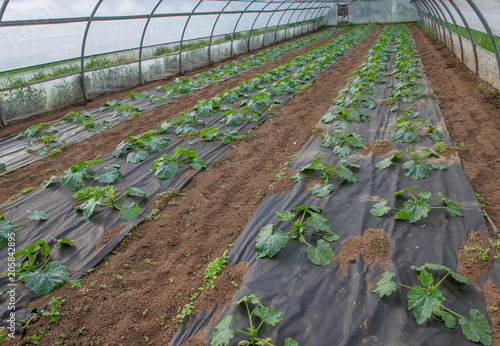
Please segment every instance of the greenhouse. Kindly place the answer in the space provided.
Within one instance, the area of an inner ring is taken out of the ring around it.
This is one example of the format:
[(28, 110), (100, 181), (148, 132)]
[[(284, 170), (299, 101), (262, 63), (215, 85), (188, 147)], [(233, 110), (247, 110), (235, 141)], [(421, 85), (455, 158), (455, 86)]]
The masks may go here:
[(1, 0), (0, 11), (0, 343), (7, 345), (402, 345), (500, 345), (500, 178), (500, 20), (500, 3), (496, 0), (77, 0)]

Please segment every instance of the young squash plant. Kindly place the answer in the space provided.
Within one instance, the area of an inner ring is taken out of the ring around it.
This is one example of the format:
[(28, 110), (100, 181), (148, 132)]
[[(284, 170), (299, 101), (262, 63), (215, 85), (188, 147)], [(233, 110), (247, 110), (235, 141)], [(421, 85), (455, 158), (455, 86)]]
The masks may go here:
[(324, 147), (328, 147), (332, 144), (334, 144), (333, 152), (335, 156), (343, 157), (349, 155), (351, 152), (351, 148), (346, 144), (350, 144), (354, 148), (367, 148), (363, 143), (364, 136), (354, 133), (346, 134), (346, 132), (342, 130), (334, 130), (333, 133), (324, 132), (321, 137), (322, 139), (320, 145)]
[[(169, 155), (168, 158), (165, 153), (158, 159), (153, 162), (152, 170), (154, 170), (156, 176), (160, 179), (169, 179), (174, 177), (180, 168), (190, 166), (194, 169), (199, 170), (206, 167), (205, 163), (202, 159), (198, 158), (198, 155), (195, 151), (184, 149), (184, 146), (179, 148), (175, 149), (173, 155)], [(180, 156), (184, 156), (183, 160)]]
[(256, 121), (260, 120), (260, 116), (261, 112), (252, 108), (248, 106), (244, 106), (239, 109), (232, 108), (227, 110), (222, 113), (225, 117), (220, 120), (219, 123), (224, 123), (231, 127), (240, 125), (244, 121), (242, 120)]
[(55, 132), (58, 132), (58, 129), (50, 125), (50, 123), (41, 123), (39, 124), (30, 126), (28, 129), (23, 132), (19, 133), (14, 139), (18, 139), (23, 137), (26, 138), (30, 138), (35, 137), (40, 134), (41, 130), (49, 126), (51, 127), (48, 128), (41, 132), (45, 135), (49, 135)]
[[(336, 241), (341, 238), (332, 231), (328, 224), (328, 220), (321, 215), (322, 209), (318, 207), (307, 205), (301, 205), (293, 209), (299, 213), (295, 213), (288, 211), (280, 211), (276, 212), (278, 221), (290, 221), (294, 228), (292, 231), (286, 232), (277, 229), (272, 223), (260, 229), (254, 248), (256, 255), (256, 260), (267, 256), (271, 258), (275, 256), (280, 250), (286, 246), (289, 238), (296, 239), (307, 246), (307, 254), (312, 263), (319, 265), (326, 265), (330, 263), (330, 258), (334, 255), (329, 243)], [(306, 238), (307, 233), (316, 236), (323, 237), (317, 241), (316, 246), (311, 245)]]
[[(372, 291), (380, 297), (389, 296), (400, 286), (410, 290), (407, 295), (408, 301), (408, 310), (412, 310), (417, 323), (421, 325), (431, 317), (444, 323), (446, 327), (453, 329), (457, 324), (456, 317), (458, 317), (463, 334), (470, 340), (474, 342), (479, 342), (485, 345), (492, 345), (491, 330), (490, 326), (484, 315), (476, 309), (469, 309), (470, 319), (444, 306), (442, 302), (446, 301), (438, 287), (449, 277), (459, 283), (466, 284), (470, 282), (467, 278), (454, 272), (447, 267), (439, 264), (426, 263), (425, 265), (418, 267), (412, 265), (411, 269), (420, 273), (417, 277), (422, 285), (409, 286), (393, 281), (394, 273), (389, 271), (385, 272), (377, 284), (376, 289)], [(447, 273), (436, 285), (434, 275), (426, 269), (435, 270), (443, 270)]]
[[(393, 138), (398, 141), (402, 143), (410, 143), (414, 141), (417, 137), (422, 136), (428, 136), (435, 141), (443, 141), (443, 134), (438, 130), (434, 127), (428, 124), (422, 119), (412, 119), (409, 115), (397, 120), (393, 128), (398, 129), (397, 131), (393, 132), (389, 132), (389, 138)], [(422, 126), (427, 127), (428, 132), (424, 134), (419, 134), (415, 131)]]
[(127, 163), (137, 163), (145, 160), (149, 155), (146, 149), (150, 148), (149, 149), (157, 151), (164, 151), (166, 147), (170, 140), (169, 138), (164, 138), (157, 136), (157, 131), (151, 130), (142, 134), (134, 136), (130, 136), (130, 138), (123, 141), (119, 144), (113, 154), (114, 157), (118, 158), (123, 152), (128, 151), (133, 151), (127, 155)]
[(133, 117), (140, 116), (144, 110), (145, 109), (135, 106), (126, 104), (115, 107), (113, 111), (110, 115), (111, 118), (117, 117), (121, 116), (126, 118), (129, 117)]
[[(316, 184), (312, 189), (312, 194), (317, 197), (326, 197), (332, 193), (334, 186), (329, 183), (331, 179), (337, 176), (356, 184), (359, 180), (355, 176), (354, 172), (346, 166), (350, 166), (354, 168), (359, 168), (359, 165), (350, 164), (347, 160), (342, 160), (338, 166), (334, 168), (332, 162), (326, 165), (322, 162), (322, 158), (316, 158), (309, 164), (300, 168), (299, 172), (289, 179), (296, 183), (299, 182), (304, 178), (323, 180), (324, 184)], [(322, 172), (320, 176), (310, 176), (316, 171)]]
[(83, 192), (75, 194), (75, 199), (83, 199), (87, 193), (90, 198), (80, 205), (76, 206), (74, 210), (83, 212), (82, 221), (89, 221), (90, 218), (96, 210), (111, 208), (119, 211), (118, 215), (121, 219), (129, 221), (139, 216), (141, 211), (140, 207), (134, 202), (128, 202), (123, 205), (119, 204), (120, 201), (128, 196), (135, 197), (142, 197), (147, 198), (149, 194), (142, 189), (129, 186), (125, 186), (125, 192), (121, 196), (117, 196), (117, 189), (113, 186), (101, 187), (100, 186), (87, 188)]
[(113, 99), (111, 100), (105, 101), (99, 111), (102, 112), (103, 112), (116, 109), (117, 108), (123, 104), (121, 103), (115, 99)]
[[(234, 336), (234, 331), (246, 335), (249, 339), (238, 343), (238, 345), (262, 345), (275, 346), (271, 342), (271, 338), (262, 338), (257, 335), (261, 327), (264, 323), (275, 327), (277, 323), (281, 321), (281, 317), (282, 311), (278, 310), (270, 309), (262, 304), (260, 300), (255, 294), (251, 294), (233, 302), (236, 305), (242, 305), (247, 313), (249, 326), (246, 331), (235, 329), (230, 326), (235, 315), (228, 315), (215, 327), (210, 344), (214, 346), (225, 346), (229, 344)], [(290, 337), (285, 340), (285, 346), (298, 346), (298, 343)], [(254, 325), (254, 320), (256, 317), (260, 318), (260, 323)], [(249, 303), (255, 304), (255, 307), (250, 307)]]
[(236, 140), (244, 138), (244, 135), (242, 135), (236, 130), (232, 129), (225, 132), (216, 127), (211, 127), (200, 130), (199, 135), (200, 139), (210, 141), (220, 141), (224, 144), (229, 144), (233, 139)]
[(61, 136), (57, 134), (46, 134), (46, 135), (32, 139), (27, 147), (26, 152), (30, 152), (32, 147), (42, 145), (35, 153), (36, 155), (41, 156), (47, 154), (49, 148), (51, 147), (55, 148), (59, 145), (63, 145), (67, 143), (59, 137)]
[[(393, 193), (393, 196), (398, 196), (406, 192), (408, 192), (411, 198), (405, 201), (403, 209), (394, 208), (387, 206), (387, 200), (382, 200), (374, 205), (369, 211), (372, 215), (381, 217), (386, 214), (391, 210), (397, 211), (395, 218), (397, 220), (407, 220), (411, 223), (419, 221), (422, 217), (426, 218), (430, 209), (444, 209), (450, 213), (452, 217), (460, 217), (464, 215), (459, 210), (459, 206), (453, 201), (443, 196), (441, 192), (438, 193), (439, 198), (431, 199), (432, 195), (431, 192), (423, 192), (418, 194), (419, 199), (412, 194), (411, 190), (418, 188), (418, 186), (411, 186)], [(441, 199), (445, 206), (431, 206), (429, 202)]]
[[(393, 165), (401, 166), (405, 172), (405, 175), (415, 180), (426, 178), (430, 176), (432, 169), (439, 170), (443, 170), (447, 167), (441, 163), (429, 163), (423, 158), (433, 156), (440, 157), (440, 155), (428, 149), (422, 149), (420, 153), (411, 154), (411, 152), (415, 150), (414, 146), (399, 152), (392, 153), (392, 155), (377, 163), (376, 167), (383, 170)], [(406, 153), (410, 159), (402, 164), (396, 163), (401, 156), (405, 155)]]
[[(49, 261), (56, 248), (60, 245), (69, 246), (73, 246), (74, 242), (66, 238), (60, 239), (53, 239), (56, 243), (51, 250), (49, 245), (42, 239), (27, 245), (25, 249), (20, 249), (15, 252), (13, 257), (26, 256), (23, 261), (15, 263), (15, 271), (3, 274), (3, 277), (9, 277), (10, 282), (17, 278), (18, 282), (14, 287), (22, 283), (33, 292), (39, 296), (47, 294), (63, 283), (69, 280), (69, 275), (68, 268), (59, 261)], [(12, 288), (12, 286), (0, 292), (1, 296), (8, 290)]]
[(103, 130), (109, 127), (109, 120), (104, 120), (100, 122), (96, 122), (93, 116), (90, 112), (84, 111), (79, 112), (71, 111), (61, 119), (61, 121), (59, 124), (63, 125), (68, 123), (72, 119), (74, 124), (80, 125), (84, 126), (85, 130), (90, 132), (99, 131)]
[(27, 212), (28, 213), (28, 217), (17, 225), (15, 225), (11, 222), (13, 221), (3, 220), (4, 214), (0, 214), (0, 249), (7, 245), (9, 243), (8, 239), (14, 237), (14, 232), (15, 228), (17, 228), (21, 226), (30, 220), (39, 221), (44, 221), (48, 218), (47, 214), (42, 211), (29, 209)]
[(344, 107), (338, 107), (337, 109), (330, 112), (324, 115), (321, 120), (322, 123), (329, 123), (336, 120), (333, 124), (334, 128), (343, 129), (347, 128), (352, 121), (365, 122), (369, 121), (369, 115), (360, 110), (356, 107), (350, 108), (348, 109)]

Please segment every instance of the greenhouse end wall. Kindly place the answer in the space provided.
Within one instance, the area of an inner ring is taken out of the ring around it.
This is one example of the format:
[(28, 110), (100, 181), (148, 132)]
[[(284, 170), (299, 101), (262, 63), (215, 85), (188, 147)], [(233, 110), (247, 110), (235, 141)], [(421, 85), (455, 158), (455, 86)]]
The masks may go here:
[[(60, 78), (49, 79), (23, 87), (10, 89), (0, 92), (0, 104), (3, 115), (7, 121), (21, 119), (38, 114), (68, 106), (84, 99), (80, 73)], [(90, 99), (106, 93), (136, 86), (140, 84), (139, 62), (132, 62), (86, 72), (85, 77), (86, 90)], [(320, 28), (322, 22), (315, 22), (289, 28), (252, 36), (249, 43), (249, 38), (243, 38), (233, 41), (233, 55), (239, 55), (254, 50), (288, 39), (316, 31)], [(166, 78), (180, 73), (179, 53), (142, 60), (142, 73), (145, 83)], [(182, 52), (182, 72), (204, 67), (209, 65), (209, 47), (201, 47)], [(221, 61), (231, 57), (231, 41), (211, 45), (210, 51), (210, 59), (212, 63)]]

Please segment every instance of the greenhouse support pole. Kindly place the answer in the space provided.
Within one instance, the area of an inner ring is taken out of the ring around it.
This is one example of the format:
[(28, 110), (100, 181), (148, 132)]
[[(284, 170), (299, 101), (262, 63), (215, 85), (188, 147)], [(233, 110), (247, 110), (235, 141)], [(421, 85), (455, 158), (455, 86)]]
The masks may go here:
[(241, 13), (240, 16), (236, 22), (234, 27), (233, 30), (231, 42), (231, 58), (234, 57), (234, 51), (233, 47), (234, 43), (234, 36), (239, 23), (242, 17), (246, 11), (256, 0), (252, 0), (245, 8)]
[(90, 26), (95, 15), (95, 14), (100, 6), (102, 4), (103, 0), (99, 0), (95, 6), (87, 22), (82, 41), (81, 52), (81, 62), (80, 60), (81, 68), (81, 77), (82, 87), (85, 100), (89, 100), (88, 94), (86, 89), (85, 76), (84, 77), (85, 70), (84, 61), (85, 51), (85, 47), (88, 34), (90, 27)]
[[(275, 34), (275, 44), (277, 41), (277, 33), (279, 29), (281, 21), (284, 16), (289, 9), (293, 4), (293, 2), (290, 2), (290, 4), (287, 8), (283, 13), (280, 18), (277, 24), (277, 28)], [(285, 41), (286, 39), (286, 29), (285, 31)]]
[(487, 21), (480, 10), (474, 2), (473, 0), (466, 0), (467, 2), (472, 8), (480, 20), (484, 27), (488, 35), (492, 45), (495, 55), (497, 63), (497, 67), (499, 75), (499, 82), (500, 80), (500, 53), (496, 41), (489, 25)]
[(248, 44), (247, 48), (249, 52), (250, 50), (250, 42), (252, 35), (252, 34), (255, 24), (262, 13), (272, 2), (273, 1), (269, 2), (260, 10), (260, 11), (257, 15), (254, 21), (250, 30), (249, 36), (248, 39)]
[(139, 50), (139, 69), (140, 83), (144, 85), (144, 80), (142, 70), (142, 59), (143, 45), (147, 29), (153, 15), (156, 11), (157, 9), (163, 1), (164, 0), (159, 0), (149, 15), (146, 22), (142, 32)]
[[(443, 33), (441, 41), (443, 41), (443, 42), (446, 47), (446, 29), (444, 26), (443, 19), (442, 21), (441, 16), (434, 7), (434, 6), (431, 0), (422, 0), (430, 7), (428, 8), (432, 11), (432, 15), (435, 19), (437, 24), (438, 21), (442, 23), (439, 23), (438, 22), (438, 28), (442, 29), (442, 34)], [(440, 24), (442, 25), (440, 26), (439, 24)], [(440, 33), (441, 31), (441, 30), (439, 31)]]
[[(474, 57), (475, 66), (475, 70), (474, 71), (477, 76), (478, 73), (478, 60), (476, 44), (473, 37), (471, 30), (465, 17), (458, 6), (456, 4), (453, 0), (448, 0), (454, 8), (459, 15), (467, 30), (473, 51)], [(460, 35), (460, 32), (457, 33)]]
[(3, 2), (1, 7), (0, 10), (0, 22), (2, 19), (4, 14), (10, 0), (7, 0)]
[(424, 26), (428, 27), (430, 30), (431, 28), (429, 24), (427, 14), (424, 10), (422, 6), (419, 1), (420, 0), (415, 0), (414, 3), (420, 13), (422, 18), (422, 22)]
[(285, 40), (287, 39), (287, 35), (288, 27), (292, 18), (294, 14), (298, 9), (299, 8), (295, 8), (292, 13), (289, 19), (285, 28)]
[(303, 31), (306, 21), (307, 23), (307, 17), (310, 12), (311, 12), (311, 8), (309, 8), (305, 14), (303, 21), (305, 23), (302, 25), (301, 26), (300, 35), (298, 36), (302, 36), (303, 35)]
[(438, 23), (437, 22), (437, 18), (434, 14), (434, 12), (430, 9), (429, 5), (424, 1), (426, 0), (421, 0), (422, 5), (424, 6), (426, 10), (429, 14), (432, 21), (433, 22), (438, 40), (442, 40), (442, 37), (440, 28)]
[(431, 17), (430, 12), (423, 2), (423, 0), (418, 0), (418, 3), (421, 7), (424, 14), (425, 12), (425, 15), (427, 19), (427, 27), (437, 36), (438, 36), (437, 29), (435, 26), (435, 24)]
[[(315, 10), (314, 10), (312, 14), (311, 15), (311, 19), (309, 20), (313, 20), (314, 17), (314, 20), (318, 18), (317, 14), (318, 14), (320, 10), (325, 9), (323, 8), (319, 8)], [(316, 29), (314, 23), (313, 24), (313, 28), (312, 30), (314, 31)], [(321, 24), (318, 24), (318, 30), (321, 25)], [(317, 22), (319, 23), (319, 21)]]
[(462, 63), (464, 60), (464, 56), (463, 47), (462, 36), (461, 36), (459, 28), (454, 17), (448, 7), (443, 0), (439, 0), (440, 2), (446, 10), (453, 22), (456, 30), (459, 41), (461, 55), (460, 60)]
[[(428, 0), (432, 3), (433, 3), (438, 12), (438, 14), (440, 13), (443, 18), (442, 21), (442, 23), (446, 23), (448, 29), (448, 33), (450, 38), (451, 51), (454, 52), (454, 47), (452, 35), (450, 26), (446, 18), (445, 14), (437, 2), (437, 0)], [(445, 40), (445, 46), (446, 44), (446, 38)]]
[(185, 32), (192, 16), (194, 13), (194, 12), (203, 1), (204, 0), (199, 0), (195, 7), (193, 8), (188, 17), (188, 19), (187, 19), (183, 29), (179, 46), (179, 69), (181, 75), (183, 73), (182, 68), (182, 49)]
[(226, 5), (222, 8), (217, 17), (212, 28), (209, 41), (208, 56), (208, 63), (211, 64), (212, 64), (211, 59), (211, 50), (213, 37), (214, 31), (219, 19), (221, 16), (223, 12), (233, 0), (229, 0)]
[(0, 116), (3, 126), (7, 126), (7, 122), (5, 116), (3, 112), (1, 102), (0, 104)]
[(412, 3), (414, 3), (416, 8), (417, 8), (419, 13), (420, 13), (420, 17), (422, 18), (422, 23), (424, 26), (429, 27), (429, 24), (427, 20), (427, 15), (420, 4), (419, 0), (416, 0)]

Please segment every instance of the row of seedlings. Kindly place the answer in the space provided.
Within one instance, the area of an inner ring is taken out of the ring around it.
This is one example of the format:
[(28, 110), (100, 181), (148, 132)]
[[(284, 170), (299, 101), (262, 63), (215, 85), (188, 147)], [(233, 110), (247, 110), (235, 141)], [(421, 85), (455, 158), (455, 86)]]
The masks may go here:
[[(119, 144), (115, 152), (105, 155), (101, 160), (79, 161), (60, 176), (54, 176), (43, 184), (45, 188), (52, 186), (56, 188), (47, 190), (37, 190), (28, 197), (21, 198), (14, 204), (7, 205), (7, 213), (17, 210), (25, 210), (30, 206), (46, 205), (46, 214), (65, 215), (65, 225), (72, 225), (63, 232), (69, 237), (60, 239), (61, 244), (70, 245), (82, 243), (80, 258), (86, 258), (78, 263), (69, 263), (70, 269), (75, 270), (75, 277), (84, 273), (88, 266), (96, 263), (111, 251), (127, 231), (134, 226), (139, 217), (145, 218), (146, 211), (141, 209), (139, 204), (146, 204), (149, 194), (155, 194), (170, 188), (182, 189), (192, 178), (177, 174), (181, 167), (187, 166), (197, 170), (214, 163), (231, 148), (216, 141), (230, 142), (216, 136), (201, 136), (201, 128), (195, 147), (200, 148), (198, 151), (183, 149), (187, 142), (183, 139), (177, 140), (176, 136), (190, 133), (194, 137), (187, 112), (171, 123), (177, 122), (174, 133), (163, 133), (169, 126), (164, 124), (160, 125), (159, 129), (135, 136)], [(270, 70), (268, 74), (259, 75), (276, 80), (267, 83), (267, 88), (274, 88), (287, 94), (296, 90), (285, 90), (284, 85), (297, 87), (313, 79), (321, 70), (330, 66), (351, 47), (362, 39), (372, 30), (374, 26), (365, 26), (349, 32), (325, 45), (287, 63), (281, 68)], [(59, 285), (69, 279), (68, 267), (58, 261), (49, 261), (50, 257), (46, 257), (40, 262), (36, 259), (33, 264), (44, 263), (50, 267), (34, 270), (36, 277), (30, 285), (22, 276), (15, 276), (36, 294), (47, 294)], [(237, 88), (223, 93), (237, 93), (240, 103), (244, 100), (245, 105), (236, 102), (226, 103), (240, 109), (246, 107), (260, 113), (276, 101), (261, 102), (255, 97), (263, 80), (257, 77), (251, 81), (241, 83)], [(16, 233), (16, 241), (19, 247), (26, 245), (25, 250), (38, 253), (41, 240), (48, 234), (60, 234), (59, 220), (51, 219), (41, 228), (21, 231)], [(102, 248), (96, 251), (95, 244), (106, 230), (117, 226), (121, 223), (120, 219), (129, 221), (120, 234)], [(223, 121), (228, 125), (226, 110), (220, 108), (217, 118), (211, 113), (214, 124)], [(46, 200), (74, 200), (83, 201), (75, 207), (67, 203), (55, 203), (47, 207)], [(239, 95), (241, 88), (248, 88), (250, 84), (254, 85), (255, 95)], [(75, 215), (68, 212), (74, 209), (80, 212), (76, 216), (85, 220), (93, 219), (91, 224), (76, 222)], [(247, 120), (246, 130), (253, 128), (258, 122), (253, 118)], [(126, 164), (120, 167), (123, 159), (119, 158), (124, 151), (129, 151)], [(150, 166), (156, 175), (165, 181), (161, 183), (148, 172)], [(23, 298), (34, 299), (35, 295), (21, 294), (18, 301), (23, 302)], [(34, 288), (40, 281), (44, 281), (43, 292)], [(88, 230), (92, 230), (94, 237), (88, 239)], [(27, 255), (19, 250), (15, 257)], [(96, 175), (92, 173), (91, 168), (98, 167)], [(199, 124), (203, 121), (189, 114)], [(211, 126), (206, 126), (206, 130), (217, 131)], [(112, 215), (113, 210), (118, 211), (118, 218)], [(34, 242), (25, 242), (29, 239), (38, 239)], [(7, 282), (2, 282), (2, 288), (6, 288)], [(169, 155), (160, 155), (164, 151), (168, 151)], [(262, 113), (261, 121), (267, 116)], [(67, 264), (67, 257), (61, 260)], [(149, 151), (158, 151), (150, 155)], [(250, 110), (248, 114), (256, 114)], [(197, 107), (193, 111), (201, 110)], [(288, 78), (294, 75), (299, 77)], [(259, 98), (264, 96), (261, 92)], [(144, 163), (139, 165), (133, 163)]]
[[(104, 102), (102, 106), (88, 111), (70, 112), (61, 119), (55, 122), (33, 125), (15, 137), (4, 139), (2, 144), (5, 149), (1, 159), (5, 163), (0, 164), (0, 172), (9, 170), (10, 171), (27, 163), (26, 159), (30, 158), (29, 163), (40, 159), (28, 154), (33, 153), (38, 156), (54, 155), (61, 151), (58, 146), (77, 142), (117, 125), (127, 119), (139, 116), (144, 112), (168, 103), (180, 95), (191, 93), (226, 80), (276, 59), (338, 32), (342, 30), (341, 28), (331, 28), (323, 32), (299, 39), (223, 65), (212, 68), (205, 72), (189, 77), (178, 77), (171, 83), (158, 86), (151, 90), (131, 93), (127, 98), (117, 100), (113, 99)], [(25, 147), (25, 153), (20, 149)]]

